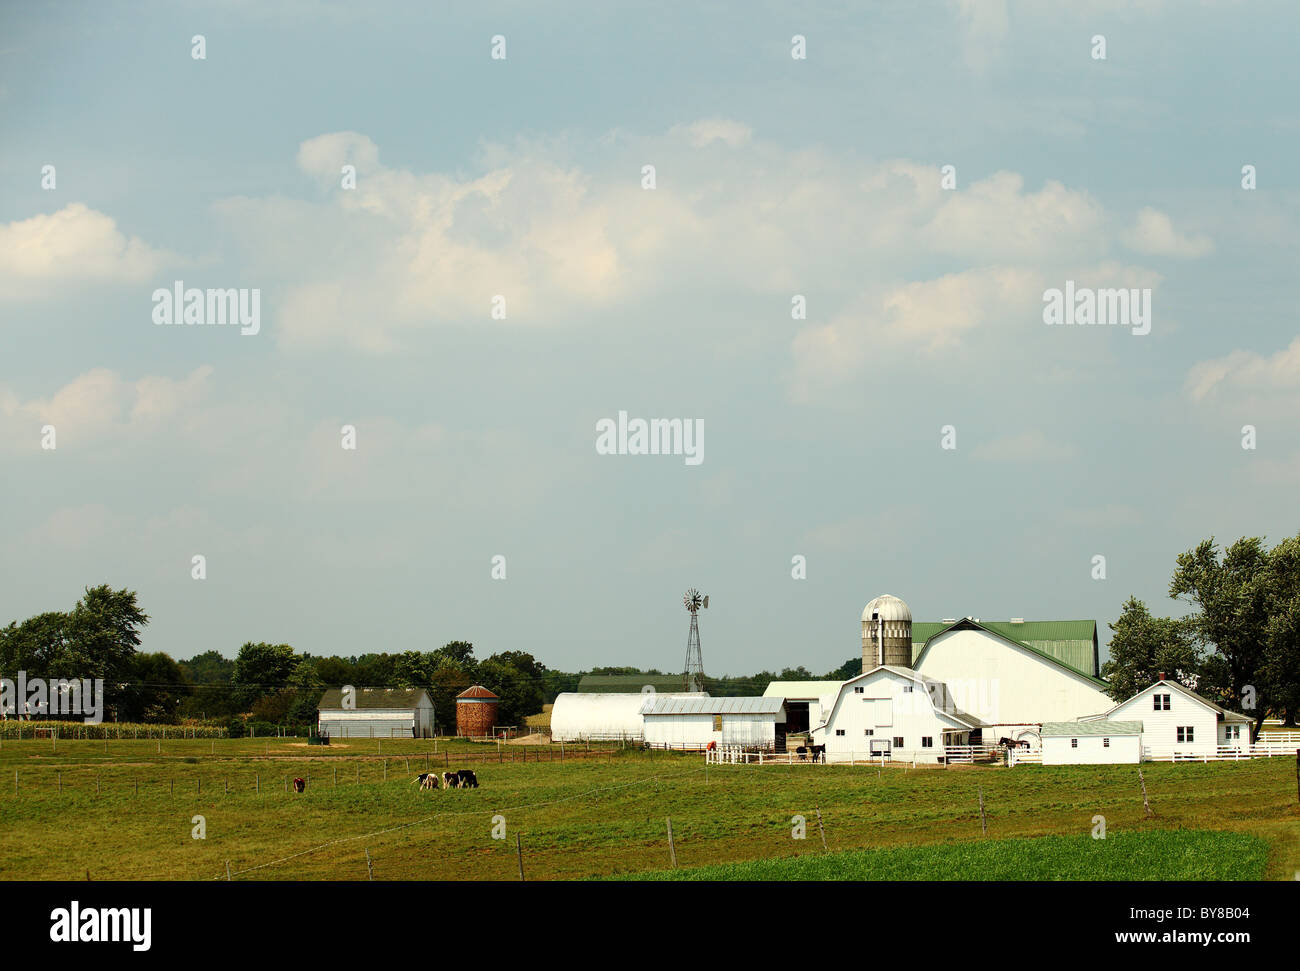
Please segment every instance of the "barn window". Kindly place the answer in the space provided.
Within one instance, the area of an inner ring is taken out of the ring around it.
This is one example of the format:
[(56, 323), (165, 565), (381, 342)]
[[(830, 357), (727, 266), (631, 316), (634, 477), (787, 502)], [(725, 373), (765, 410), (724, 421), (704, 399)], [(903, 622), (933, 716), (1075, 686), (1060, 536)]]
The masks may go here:
[(864, 687), (858, 686), (860, 687), (855, 687), (854, 691), (859, 694), (863, 694), (865, 690)]
[(1194, 742), (1194, 726), (1179, 726), (1177, 729), (1177, 741), (1181, 743), (1190, 743)]
[(893, 744), (895, 748), (904, 748), (904, 737), (894, 737)]
[(903, 686), (903, 693), (913, 693), (913, 686), (909, 685)]
[(865, 729), (864, 732), (865, 736), (874, 736), (874, 729)]
[(921, 742), (922, 748), (929, 748), (933, 747), (933, 738), (929, 736), (923, 736)]
[(845, 734), (845, 730), (843, 729), (837, 729), (836, 731), (836, 735), (839, 736), (844, 736)]
[(1071, 738), (1071, 748), (1078, 748), (1078, 738)]
[(713, 717), (713, 731), (718, 732), (722, 732), (722, 716), (716, 713)]
[(1110, 745), (1110, 741), (1108, 737), (1103, 737), (1103, 747), (1108, 748)]

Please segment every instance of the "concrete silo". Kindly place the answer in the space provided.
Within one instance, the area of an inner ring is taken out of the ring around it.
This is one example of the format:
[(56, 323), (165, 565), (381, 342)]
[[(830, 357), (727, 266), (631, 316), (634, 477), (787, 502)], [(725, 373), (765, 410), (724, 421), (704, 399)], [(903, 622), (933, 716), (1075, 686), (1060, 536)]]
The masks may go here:
[(912, 668), (912, 615), (906, 603), (899, 598), (887, 594), (875, 598), (866, 605), (861, 616), (862, 656), (862, 672), (867, 672), (882, 664), (906, 668)]

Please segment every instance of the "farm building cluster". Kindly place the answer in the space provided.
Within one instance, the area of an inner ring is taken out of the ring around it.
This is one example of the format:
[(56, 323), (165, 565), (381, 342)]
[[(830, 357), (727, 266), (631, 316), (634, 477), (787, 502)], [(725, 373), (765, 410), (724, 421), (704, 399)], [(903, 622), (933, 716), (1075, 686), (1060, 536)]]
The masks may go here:
[(1117, 706), (1101, 680), (1096, 621), (983, 622), (975, 617), (914, 624), (907, 604), (889, 594), (870, 601), (861, 615), (862, 673), (843, 681), (774, 681), (760, 697), (712, 697), (701, 691), (685, 691), (683, 678), (585, 678), (577, 692), (559, 694), (552, 709), (551, 732), (556, 741), (634, 741), (657, 747), (716, 751), (785, 753), (789, 741), (829, 763), (881, 760), (939, 763), (976, 748), (1003, 747), (1045, 764), (1137, 762), (1150, 757), (1222, 757), (1225, 752), (1251, 754), (1249, 717), (1226, 710), (1167, 676)]

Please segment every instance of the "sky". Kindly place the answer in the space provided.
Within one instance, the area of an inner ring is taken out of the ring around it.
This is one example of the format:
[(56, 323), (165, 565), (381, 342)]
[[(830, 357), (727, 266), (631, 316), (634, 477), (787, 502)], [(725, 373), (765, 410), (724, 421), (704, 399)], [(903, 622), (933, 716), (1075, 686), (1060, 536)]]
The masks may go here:
[[(1293, 535), (1300, 474), (1300, 351), (1294, 293), (1300, 238), (1300, 67), (1292, 52), (1300, 11), (1289, 2), (566, 3), (68, 3), (0, 5), (0, 624), (72, 605), (90, 584), (133, 588), (150, 617), (141, 648), (183, 658), (267, 640), (319, 655), (432, 649), (450, 640), (472, 640), (479, 656), (519, 649), (562, 671), (617, 664), (681, 671), (687, 638), (686, 588), (711, 595), (700, 622), (705, 671), (715, 676), (802, 665), (819, 674), (859, 653), (861, 607), (886, 591), (907, 600), (916, 619), (1097, 619), (1103, 638), (1131, 594), (1162, 615), (1186, 609), (1166, 596), (1176, 555), (1208, 537)], [(1149, 290), (1149, 325), (1045, 325), (1046, 293), (1072, 288)], [(598, 422), (680, 418), (702, 433), (702, 458), (598, 452)], [(257, 327), (157, 323), (160, 297), (175, 287), (258, 292)]]

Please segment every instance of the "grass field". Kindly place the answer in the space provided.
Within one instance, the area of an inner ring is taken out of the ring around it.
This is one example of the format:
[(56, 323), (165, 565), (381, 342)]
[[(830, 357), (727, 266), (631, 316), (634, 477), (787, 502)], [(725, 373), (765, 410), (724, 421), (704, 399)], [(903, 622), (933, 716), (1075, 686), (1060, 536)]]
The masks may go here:
[(1209, 880), (1262, 879), (1270, 849), (1267, 840), (1242, 833), (1175, 830), (1110, 834), (1104, 841), (1088, 836), (1019, 837), (905, 847), (812, 854), (635, 874), (621, 879), (721, 881), (860, 880)]
[[(670, 861), (665, 819), (671, 816), (678, 864), (683, 868), (779, 860), (780, 880), (833, 865), (822, 850), (817, 810), (832, 854), (850, 850), (886, 851), (850, 858), (844, 878), (891, 875), (946, 879), (957, 871), (975, 878), (1045, 875), (1041, 870), (1100, 879), (1160, 876), (1144, 861), (1162, 850), (1181, 854), (1175, 879), (1207, 854), (1205, 877), (1292, 879), (1300, 866), (1300, 820), (1293, 758), (1202, 764), (1152, 763), (1142, 767), (1156, 816), (1145, 820), (1134, 766), (917, 769), (828, 766), (704, 766), (702, 757), (619, 751), (600, 755), (548, 748), (439, 742), (429, 767), (475, 768), (481, 789), (421, 792), (410, 781), (434, 750), (428, 741), (351, 741), (313, 748), (291, 739), (108, 742), (4, 741), (0, 746), (0, 879), (153, 879), (224, 879), (227, 860), (236, 879), (365, 879), (368, 848), (376, 879), (519, 879), (514, 836), (520, 834), (528, 880), (638, 875), (668, 876)], [(1043, 835), (1086, 840), (1077, 854), (1053, 851)], [(1108, 840), (1099, 848), (1089, 836), (1098, 813), (1106, 818)], [(284, 780), (310, 777), (306, 794), (285, 793)], [(989, 836), (980, 834), (978, 788), (983, 787)], [(791, 839), (795, 815), (806, 818), (806, 840)], [(205, 817), (206, 839), (193, 839), (194, 816)], [(506, 839), (492, 839), (495, 815), (504, 817)], [(1216, 843), (1225, 833), (1257, 839)]]

